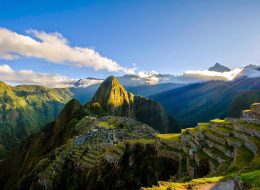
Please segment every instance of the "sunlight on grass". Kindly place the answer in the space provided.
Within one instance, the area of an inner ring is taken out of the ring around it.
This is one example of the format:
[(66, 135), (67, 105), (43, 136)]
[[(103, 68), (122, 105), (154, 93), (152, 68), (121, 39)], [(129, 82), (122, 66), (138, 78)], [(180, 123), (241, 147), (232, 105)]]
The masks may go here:
[(168, 140), (178, 140), (180, 136), (180, 132), (179, 134), (168, 133), (170, 134), (157, 134), (156, 138), (157, 137), (161, 139)]
[(210, 122), (219, 123), (224, 123), (225, 121), (226, 120), (217, 119), (213, 119), (215, 120), (211, 120)]
[(255, 170), (255, 171), (243, 174), (241, 176), (242, 181), (246, 183), (247, 184), (249, 184), (252, 189), (259, 189), (260, 187), (260, 170)]
[(98, 125), (107, 129), (113, 129), (117, 127), (113, 124), (110, 124), (106, 122), (102, 121), (103, 122), (99, 122)]

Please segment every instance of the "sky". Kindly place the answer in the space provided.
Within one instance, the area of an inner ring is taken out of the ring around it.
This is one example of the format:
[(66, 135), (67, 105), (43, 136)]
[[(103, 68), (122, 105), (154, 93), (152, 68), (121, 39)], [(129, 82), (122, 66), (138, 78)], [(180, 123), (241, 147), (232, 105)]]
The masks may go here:
[(91, 77), (104, 78), (110, 75), (137, 74), (141, 72), (155, 72), (167, 74), (178, 74), (188, 70), (206, 69), (218, 62), (231, 68), (241, 67), (250, 64), (260, 65), (260, 1), (246, 0), (222, 0), (215, 1), (207, 0), (186, 0), (182, 1), (174, 0), (97, 0), (93, 1), (83, 0), (22, 0), (0, 0), (0, 75), (15, 83), (20, 79), (30, 82), (33, 77), (35, 83), (45, 80), (48, 85), (48, 79), (68, 82), (72, 79)]

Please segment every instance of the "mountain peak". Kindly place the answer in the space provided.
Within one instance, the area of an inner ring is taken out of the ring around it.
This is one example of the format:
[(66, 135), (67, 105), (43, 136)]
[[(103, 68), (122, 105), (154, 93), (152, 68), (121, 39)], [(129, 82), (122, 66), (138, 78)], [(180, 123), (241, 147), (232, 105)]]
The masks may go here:
[(92, 102), (94, 102), (98, 103), (109, 113), (116, 113), (116, 115), (121, 115), (120, 113), (124, 113), (122, 115), (125, 115), (130, 116), (131, 114), (129, 110), (130, 104), (132, 100), (132, 94), (128, 93), (125, 89), (118, 81), (116, 77), (112, 76), (110, 76), (102, 82), (100, 86), (94, 96), (92, 100)]
[(164, 132), (174, 130), (173, 127), (177, 129), (178, 126), (175, 120), (169, 117), (160, 105), (150, 99), (141, 97), (142, 96), (136, 96), (131, 93), (127, 92), (125, 88), (121, 85), (116, 77), (111, 76), (104, 80), (95, 94), (91, 102), (86, 105), (90, 106), (101, 107), (104, 111), (110, 115), (120, 116), (125, 117), (133, 118), (141, 122), (147, 123), (149, 125), (153, 127), (157, 130)]
[(216, 64), (208, 69), (209, 71), (222, 72), (226, 72), (231, 71), (231, 69), (225, 66), (220, 64), (217, 62), (218, 63), (214, 63)]

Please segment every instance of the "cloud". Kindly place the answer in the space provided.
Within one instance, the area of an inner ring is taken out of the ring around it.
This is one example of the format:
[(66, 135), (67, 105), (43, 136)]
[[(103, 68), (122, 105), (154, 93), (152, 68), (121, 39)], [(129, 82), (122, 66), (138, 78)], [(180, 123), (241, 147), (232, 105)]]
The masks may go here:
[(136, 68), (126, 68), (121, 66), (116, 62), (108, 58), (101, 55), (93, 49), (82, 47), (74, 47), (70, 46), (67, 39), (63, 37), (60, 33), (50, 33), (42, 32), (35, 30), (31, 30), (27, 31), (28, 35), (23, 35), (9, 30), (5, 28), (0, 28), (0, 58), (8, 60), (16, 59), (26, 57), (30, 57), (42, 59), (46, 60), (53, 63), (60, 64), (67, 64), (80, 67), (90, 67), (99, 70), (103, 69), (112, 72), (122, 72), (128, 74), (134, 74)]
[(56, 88), (60, 88), (73, 86), (73, 83), (77, 80), (70, 79), (67, 77), (55, 74), (43, 73), (35, 73), (34, 71), (30, 70), (22, 70), (16, 71), (12, 69), (9, 65), (0, 65), (0, 81), (3, 81), (10, 84), (34, 84), (39, 85)]
[(228, 81), (232, 80), (238, 76), (241, 72), (244, 69), (242, 68), (238, 68), (227, 72), (218, 72), (206, 70), (188, 71), (184, 72), (183, 75), (183, 76), (188, 77), (193, 77), (197, 79), (206, 80), (224, 80)]
[(81, 79), (76, 82), (75, 85), (75, 86), (80, 87), (88, 87), (94, 85), (100, 84), (104, 81), (103, 79), (89, 78), (84, 78), (86, 79)]

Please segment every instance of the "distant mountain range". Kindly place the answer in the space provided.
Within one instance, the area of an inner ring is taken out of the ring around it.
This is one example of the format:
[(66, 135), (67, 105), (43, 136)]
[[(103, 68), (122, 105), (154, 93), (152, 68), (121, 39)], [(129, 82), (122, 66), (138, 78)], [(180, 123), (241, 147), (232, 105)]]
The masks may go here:
[[(243, 68), (228, 71), (229, 69), (219, 64), (216, 64), (207, 71), (186, 72), (179, 76), (155, 74), (145, 76), (129, 75), (118, 77), (118, 81), (124, 86), (127, 91), (139, 96), (149, 97), (160, 103), (169, 114), (176, 119), (182, 128), (195, 126), (197, 122), (210, 120), (216, 118), (222, 118), (228, 116), (239, 116), (239, 110), (249, 107), (250, 103), (260, 101), (260, 99), (257, 91), (260, 90), (260, 66), (250, 65)], [(0, 119), (0, 158), (6, 154), (11, 148), (20, 142), (20, 140), (32, 133), (36, 132), (47, 123), (55, 119), (60, 111), (67, 102), (72, 98), (77, 98), (82, 105), (90, 101), (104, 79), (89, 78), (78, 80), (72, 88), (53, 89), (35, 85), (22, 85), (14, 87), (1, 82), (0, 99), (1, 114)]]
[[(213, 80), (229, 81), (237, 79), (242, 77), (255, 78), (260, 77), (260, 66), (253, 65), (249, 65), (241, 68), (237, 68), (232, 70), (226, 66), (216, 63), (215, 65), (206, 70), (187, 71), (179, 75), (164, 74), (146, 73), (141, 74), (137, 75), (125, 75), (117, 77), (119, 81), (123, 86), (128, 87), (146, 86), (147, 85), (151, 86), (153, 85), (173, 83), (174, 84), (188, 84), (208, 81)], [(81, 79), (74, 83), (74, 87), (87, 87), (98, 84), (102, 83), (103, 79), (93, 78), (84, 78), (86, 79)]]

